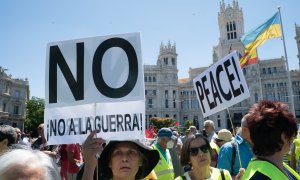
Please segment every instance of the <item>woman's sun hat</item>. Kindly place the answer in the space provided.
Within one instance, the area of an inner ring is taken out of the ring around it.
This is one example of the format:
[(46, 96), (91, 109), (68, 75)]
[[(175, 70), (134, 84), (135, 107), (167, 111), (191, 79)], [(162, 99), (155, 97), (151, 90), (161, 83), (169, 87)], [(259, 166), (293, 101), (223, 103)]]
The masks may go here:
[(138, 140), (127, 140), (117, 141), (113, 140), (115, 141), (109, 141), (109, 142), (105, 147), (99, 158), (98, 168), (99, 172), (103, 177), (112, 178), (112, 173), (110, 168), (109, 167), (109, 155), (112, 151), (113, 147), (119, 143), (128, 142), (134, 143), (138, 148), (143, 155), (144, 156), (143, 160), (142, 165), (139, 169), (136, 178), (141, 179), (146, 177), (155, 167), (159, 160), (159, 151), (155, 150), (150, 147), (146, 146), (143, 144)]

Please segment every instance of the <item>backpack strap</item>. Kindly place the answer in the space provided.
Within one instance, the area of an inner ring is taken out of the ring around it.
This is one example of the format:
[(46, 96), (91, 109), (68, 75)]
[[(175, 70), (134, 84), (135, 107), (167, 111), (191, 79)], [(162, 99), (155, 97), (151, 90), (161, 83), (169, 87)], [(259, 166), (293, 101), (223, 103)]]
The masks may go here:
[(225, 180), (225, 177), (223, 169), (220, 169), (221, 176), (222, 180)]
[(234, 141), (231, 141), (232, 147), (233, 147), (232, 151), (232, 155), (231, 168), (231, 174), (233, 174), (233, 168), (235, 163), (236, 155), (236, 146)]

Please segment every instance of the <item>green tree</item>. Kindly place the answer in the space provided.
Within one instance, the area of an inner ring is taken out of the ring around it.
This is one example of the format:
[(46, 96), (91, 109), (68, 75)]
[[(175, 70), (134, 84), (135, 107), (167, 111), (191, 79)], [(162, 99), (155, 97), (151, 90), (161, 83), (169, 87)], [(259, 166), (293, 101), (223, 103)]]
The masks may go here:
[(150, 124), (154, 125), (156, 131), (157, 131), (162, 128), (165, 127), (169, 127), (174, 125), (175, 122), (176, 121), (171, 118), (165, 117), (153, 117), (151, 118), (150, 119)]
[(38, 125), (44, 122), (44, 105), (45, 107), (44, 99), (39, 98), (35, 97), (33, 97), (28, 101), (27, 102), (26, 109), (25, 128), (25, 132), (28, 133), (30, 132), (34, 138), (38, 136), (37, 129)]
[(186, 128), (187, 129), (191, 126), (193, 125), (193, 121), (191, 120), (186, 120), (184, 123), (184, 125)]

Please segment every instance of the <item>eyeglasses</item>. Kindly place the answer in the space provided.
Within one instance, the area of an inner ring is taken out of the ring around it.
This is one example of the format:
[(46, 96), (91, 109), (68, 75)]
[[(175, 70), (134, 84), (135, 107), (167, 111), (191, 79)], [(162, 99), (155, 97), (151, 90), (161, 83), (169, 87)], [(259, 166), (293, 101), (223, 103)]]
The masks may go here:
[(203, 153), (207, 153), (209, 149), (209, 146), (206, 144), (199, 147), (196, 147), (190, 148), (190, 155), (195, 156), (197, 156), (200, 149)]

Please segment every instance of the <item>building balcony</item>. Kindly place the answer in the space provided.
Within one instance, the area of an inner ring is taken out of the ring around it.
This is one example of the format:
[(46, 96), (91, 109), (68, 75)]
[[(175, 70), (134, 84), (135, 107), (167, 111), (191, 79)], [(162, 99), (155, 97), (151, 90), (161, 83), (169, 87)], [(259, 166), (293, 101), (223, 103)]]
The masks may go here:
[(1, 112), (0, 110), (0, 117), (9, 117), (9, 113), (7, 112)]
[(5, 92), (1, 94), (2, 96), (7, 97), (11, 97), (10, 93), (6, 92)]
[(8, 116), (14, 119), (18, 119), (23, 118), (21, 114), (11, 114)]

